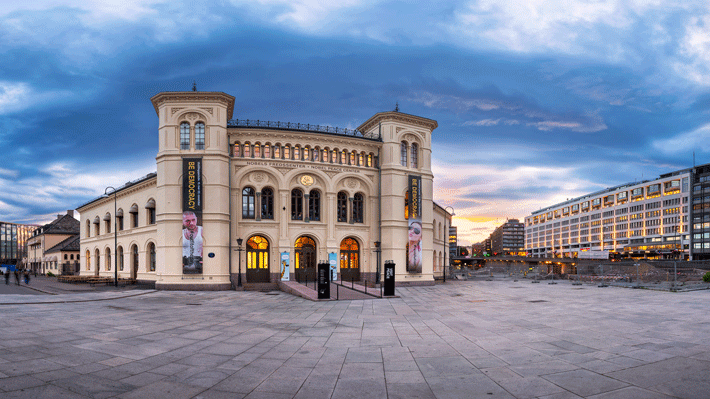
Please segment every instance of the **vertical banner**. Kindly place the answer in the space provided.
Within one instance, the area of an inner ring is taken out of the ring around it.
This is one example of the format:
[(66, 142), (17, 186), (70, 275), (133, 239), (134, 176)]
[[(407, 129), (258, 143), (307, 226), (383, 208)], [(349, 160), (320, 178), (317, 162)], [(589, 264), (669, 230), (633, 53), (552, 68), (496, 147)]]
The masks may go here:
[(337, 257), (336, 253), (332, 252), (328, 254), (329, 258), (329, 262), (331, 273), (331, 281), (337, 281)]
[(289, 256), (290, 256), (289, 252), (282, 252), (281, 254), (280, 265), (280, 271), (281, 281), (289, 281), (290, 277)]
[(201, 274), (203, 270), (203, 240), (202, 217), (202, 158), (183, 158), (183, 193), (182, 197), (183, 207), (182, 250), (183, 268), (183, 274)]
[(409, 186), (408, 223), (408, 248), (407, 271), (410, 273), (422, 273), (422, 254), (421, 243), (422, 239), (421, 192), (421, 176), (417, 175), (408, 175)]

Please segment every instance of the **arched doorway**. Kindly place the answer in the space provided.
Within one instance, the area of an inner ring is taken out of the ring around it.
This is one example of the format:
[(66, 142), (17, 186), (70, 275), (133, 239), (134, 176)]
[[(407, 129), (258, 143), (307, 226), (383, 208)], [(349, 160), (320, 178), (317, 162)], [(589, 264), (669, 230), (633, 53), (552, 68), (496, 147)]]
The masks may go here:
[(346, 282), (344, 281), (360, 280), (359, 255), (359, 246), (357, 241), (352, 238), (346, 238), (341, 242), (340, 249), (340, 265), (341, 281)]
[(298, 238), (295, 244), (295, 266), (296, 278), (297, 282), (315, 281), (316, 275), (316, 246), (314, 240), (303, 235), (302, 237)]
[(250, 283), (267, 283), (270, 281), (269, 268), (269, 243), (267, 239), (261, 236), (253, 236), (247, 241), (246, 252), (247, 257), (246, 272), (246, 281)]

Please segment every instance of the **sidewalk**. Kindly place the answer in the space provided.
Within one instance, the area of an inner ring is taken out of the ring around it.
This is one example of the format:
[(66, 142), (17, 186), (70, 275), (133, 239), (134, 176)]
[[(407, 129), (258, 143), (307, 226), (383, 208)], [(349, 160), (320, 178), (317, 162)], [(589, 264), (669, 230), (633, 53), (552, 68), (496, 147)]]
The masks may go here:
[(29, 285), (21, 284), (22, 288), (36, 291), (47, 295), (14, 295), (12, 294), (0, 295), (0, 305), (34, 304), (45, 303), (83, 302), (90, 301), (106, 300), (130, 297), (156, 291), (143, 289), (139, 286), (121, 286), (117, 287), (109, 286), (91, 286), (87, 284), (71, 284), (58, 282), (56, 277), (37, 276), (39, 277), (31, 277)]

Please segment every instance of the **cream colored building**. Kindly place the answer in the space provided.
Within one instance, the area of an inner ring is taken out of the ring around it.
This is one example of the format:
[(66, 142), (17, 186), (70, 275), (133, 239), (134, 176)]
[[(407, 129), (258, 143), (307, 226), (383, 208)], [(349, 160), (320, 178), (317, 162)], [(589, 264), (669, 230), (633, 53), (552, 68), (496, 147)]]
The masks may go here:
[[(433, 284), (435, 273), (440, 273), (449, 260), (447, 234), (452, 216), (433, 202), (433, 176), (431, 170), (431, 134), (438, 124), (432, 120), (395, 111), (378, 113), (353, 130), (303, 124), (232, 119), (235, 98), (220, 92), (163, 92), (151, 98), (159, 119), (158, 136), (157, 172), (119, 188), (113, 191), (78, 208), (81, 215), (81, 274), (113, 276), (114, 261), (118, 263), (118, 277), (134, 277), (139, 280), (154, 281), (158, 289), (229, 289), (241, 281), (244, 285), (273, 284), (282, 279), (284, 259), (291, 279), (313, 281), (316, 263), (336, 259), (337, 278), (374, 281), (386, 260), (395, 261), (397, 284)], [(407, 271), (409, 193), (410, 179), (421, 188), (421, 271)], [(199, 203), (196, 217), (201, 228), (200, 239), (183, 228), (183, 219), (189, 197)], [(197, 164), (198, 182), (188, 179), (187, 165)], [(117, 236), (118, 259), (113, 258), (115, 232)], [(188, 258), (186, 237), (191, 237)], [(196, 247), (202, 256), (192, 258)]]
[[(79, 261), (79, 254), (76, 249), (72, 250), (69, 245), (79, 232), (79, 221), (75, 219), (73, 210), (68, 210), (66, 214), (62, 215), (57, 215), (57, 219), (45, 225), (34, 230), (31, 237), (27, 241), (27, 257), (23, 260), (24, 266), (35, 272), (44, 274), (50, 272), (56, 275), (67, 274), (71, 274), (75, 270), (69, 266)], [(64, 258), (65, 253), (67, 255), (66, 262)]]

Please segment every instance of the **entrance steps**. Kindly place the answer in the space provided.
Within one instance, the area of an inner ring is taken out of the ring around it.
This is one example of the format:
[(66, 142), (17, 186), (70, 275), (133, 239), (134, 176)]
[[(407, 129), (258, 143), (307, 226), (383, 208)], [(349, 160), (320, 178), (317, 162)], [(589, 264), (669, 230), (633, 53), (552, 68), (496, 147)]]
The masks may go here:
[(243, 291), (255, 291), (266, 292), (276, 290), (280, 288), (278, 284), (274, 283), (243, 283)]
[(308, 287), (295, 281), (278, 281), (278, 285), (281, 290), (292, 295), (297, 296), (314, 301), (320, 301), (331, 300), (329, 299), (323, 299), (319, 300), (316, 290), (310, 287)]

